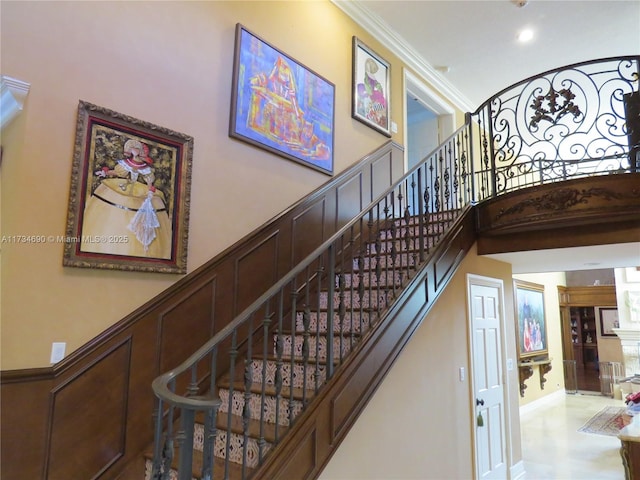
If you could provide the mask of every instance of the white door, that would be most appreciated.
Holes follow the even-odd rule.
[[[507,450],[507,440],[503,371],[502,310],[502,281],[469,276],[468,282],[469,286],[473,383],[474,394],[476,471],[478,479],[506,479],[508,471]]]

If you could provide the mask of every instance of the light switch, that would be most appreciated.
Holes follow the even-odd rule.
[[[65,354],[66,344],[65,342],[53,342],[52,345],[51,356],[50,363],[54,364],[60,361],[64,358]]]
[[[459,370],[459,378],[460,382],[463,382],[465,379],[465,369],[464,367],[460,367]]]

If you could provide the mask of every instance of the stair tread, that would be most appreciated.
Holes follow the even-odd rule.
[[[284,356],[280,359],[285,363],[290,364],[292,360],[294,364],[302,365],[305,361],[303,357],[299,356]],[[326,365],[327,361],[323,358],[315,359],[316,358],[307,360],[307,361],[310,366],[319,365]],[[271,354],[264,357],[267,361],[277,362],[278,358],[276,354]],[[254,357],[253,360],[256,361],[262,361],[262,358]]]
[[[342,270],[343,273],[348,274],[359,274],[359,272],[364,272],[363,275],[370,275],[376,270],[376,266],[370,264],[366,265],[361,269],[356,265],[348,266],[350,265],[345,266]],[[400,266],[396,265],[392,267],[387,267],[385,266],[381,267],[381,271],[383,272],[394,273],[392,272],[401,273],[408,272],[417,270],[415,265],[404,265]],[[368,257],[375,256],[375,254],[373,254]]]
[[[419,266],[417,239],[426,238],[425,252],[432,247],[450,224],[452,220],[433,220],[424,224],[425,229],[420,229],[415,218],[410,218],[408,225],[403,218],[385,221],[383,236],[388,236],[392,221],[397,222],[394,238],[383,238],[369,243],[362,255],[362,263],[355,257],[337,267],[336,272],[351,276],[344,281],[350,286],[341,291],[337,288],[333,291],[335,297],[323,290],[323,296],[315,293],[310,312],[316,316],[314,328],[306,331],[300,329],[300,318],[273,330],[271,334],[284,334],[300,337],[307,334],[312,338],[327,338],[327,332],[319,327],[321,322],[334,324],[334,338],[350,344],[334,345],[334,361],[339,364],[342,350],[360,343],[363,332],[347,330],[351,323],[361,322],[368,326],[374,324],[378,315],[388,307],[397,292],[404,287]],[[300,340],[286,339],[292,355],[277,356],[274,352],[249,359],[259,365],[247,364],[247,358],[236,359],[233,371],[228,371],[216,381],[217,389],[233,390],[236,396],[226,400],[230,403],[224,407],[236,413],[218,411],[215,421],[217,431],[248,437],[252,442],[262,440],[274,446],[291,427],[253,418],[245,421],[238,406],[245,402],[236,395],[244,395],[246,387],[252,396],[251,402],[257,404],[255,394],[276,397],[276,386],[272,383],[277,376],[271,363],[266,371],[259,363],[264,361],[283,362],[291,376],[290,382],[299,386],[282,385],[276,405],[292,413],[301,408],[299,404],[289,405],[290,398],[297,402],[309,402],[316,396],[315,383],[304,384],[301,380],[313,379],[321,385],[325,376],[327,361],[324,355],[306,360],[300,355]],[[243,478],[243,466],[215,456],[213,478]],[[199,479],[202,462],[202,452],[194,451],[194,462],[193,477]],[[341,295],[352,305],[345,307],[342,328],[335,328],[335,321],[339,322]],[[253,369],[253,374],[264,381],[245,386],[245,368]],[[334,302],[333,317],[328,319],[328,308],[318,305]],[[266,407],[262,406],[251,412],[252,416],[265,415]],[[204,423],[204,414],[197,413],[196,422]],[[244,476],[250,476],[254,469],[246,467]],[[380,278],[364,278],[373,276],[377,270],[381,273]],[[225,464],[228,464],[229,473],[225,476]],[[307,309],[299,308],[297,314],[303,313]],[[447,212],[435,214],[447,217]],[[355,306],[356,303],[373,305]],[[319,315],[326,315],[327,319],[321,319]],[[273,422],[278,418],[268,417]],[[304,371],[299,367],[307,365]],[[364,295],[359,294],[361,287]],[[177,458],[173,462],[177,467]]]
[[[334,332],[333,333],[334,337],[360,337],[362,334],[359,332],[348,330],[339,330],[334,328]],[[322,337],[326,337],[328,332],[325,330],[310,329],[308,332],[311,338]],[[288,335],[303,336],[305,332],[301,330],[292,330],[288,327],[282,329],[282,335]],[[349,322],[345,321],[344,324],[346,328],[349,324]],[[273,332],[274,335],[279,332]]]
[[[303,400],[303,397],[307,402],[314,397],[315,393],[313,389],[304,389],[295,387],[281,386],[280,397],[284,399],[289,399],[292,393],[294,400]],[[232,385],[229,378],[229,374],[226,374],[217,381],[217,387],[229,389]],[[239,392],[244,393],[245,387],[243,378],[233,381],[233,388],[234,392]],[[276,395],[276,390],[275,385],[267,383],[265,385],[265,395],[275,397]],[[250,392],[256,394],[262,394],[262,383],[252,383],[249,389]]]
[[[213,469],[213,478],[242,478],[243,467],[236,463],[229,461],[228,464],[228,477],[225,477],[225,459],[220,457],[214,456]],[[192,478],[197,479],[202,479],[201,473],[203,462],[203,453],[197,450],[193,450],[192,473]],[[175,454],[170,467],[174,470],[177,470],[179,460]],[[153,461],[153,451],[147,451],[144,455],[146,459]],[[245,467],[247,476],[249,476],[254,470],[253,468]]]
[[[305,363],[304,357],[297,355],[287,355],[283,354],[281,358],[282,363],[288,365],[292,363],[299,365],[301,365]],[[270,353],[265,356],[261,356],[255,355],[251,357],[252,361],[260,362],[264,360],[275,362],[279,361],[276,353]],[[324,366],[327,362],[325,358],[314,358],[316,357],[307,359],[308,366],[313,367],[316,363]],[[242,371],[242,366],[238,366],[236,370],[236,379],[238,380],[244,378],[244,374]],[[222,376],[222,378],[228,377],[229,373]]]
[[[217,429],[227,431],[229,424],[229,420],[231,421],[230,430],[233,434],[244,435],[244,424],[242,416],[237,415],[226,412],[219,411],[216,420],[216,425]],[[263,431],[264,439],[270,443],[275,443],[276,439],[276,424],[265,421],[263,423]],[[247,426],[247,434],[249,438],[260,439],[260,421],[255,419],[249,419]],[[278,425],[278,432],[279,438],[288,430],[288,426]],[[204,413],[198,412],[195,418],[197,423],[204,424]]]

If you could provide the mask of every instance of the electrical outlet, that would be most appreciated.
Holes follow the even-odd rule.
[[[65,342],[53,342],[52,345],[51,356],[50,363],[54,364],[62,360],[65,356],[66,344]]]

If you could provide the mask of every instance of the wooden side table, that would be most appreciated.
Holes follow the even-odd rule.
[[[625,480],[640,480],[640,418],[636,419],[634,416],[634,420],[638,424],[631,423],[620,430],[618,437],[621,441],[621,447],[620,452],[625,472]]]

